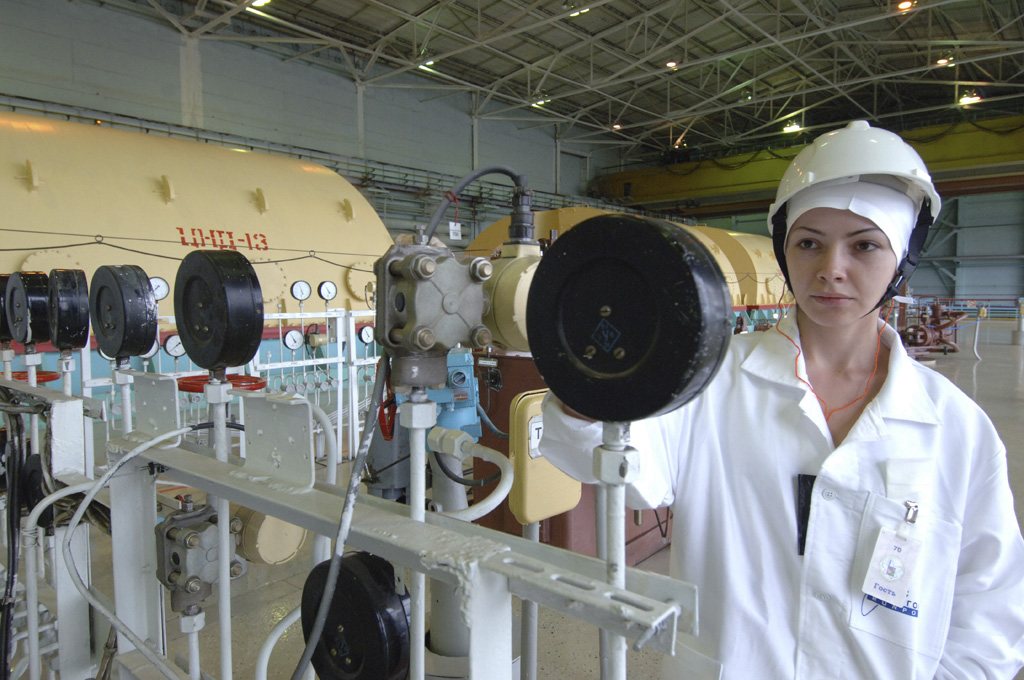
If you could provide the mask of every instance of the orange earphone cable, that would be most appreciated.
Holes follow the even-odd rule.
[[[791,337],[779,329],[779,324],[775,324],[775,330],[789,340],[797,350],[797,354],[794,360],[794,371],[796,378],[806,385],[821,404],[825,413],[826,422],[837,412],[847,408],[864,398],[870,390],[870,386],[877,372],[882,335],[887,324],[893,305],[889,305],[884,324],[879,331],[876,347],[873,370],[867,381],[864,392],[850,402],[843,406],[830,411],[827,402],[817,394],[810,382],[801,377],[798,370],[799,360],[803,350]]]

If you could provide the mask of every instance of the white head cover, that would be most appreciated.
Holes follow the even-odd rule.
[[[799,191],[789,199],[786,218],[787,234],[799,217],[811,209],[823,207],[850,211],[871,221],[886,234],[899,263],[906,254],[911,234],[916,223],[918,207],[912,199],[904,193],[880,184],[862,181],[837,180],[813,185]]]

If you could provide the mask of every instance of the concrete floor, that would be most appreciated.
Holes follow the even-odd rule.
[[[982,343],[978,350],[983,360],[978,362],[968,346],[963,353],[937,357],[933,368],[948,377],[983,407],[990,415],[1008,448],[1010,479],[1014,490],[1018,520],[1024,523],[1024,415],[1024,347]],[[281,567],[252,566],[248,574],[234,583],[233,612],[234,678],[254,678],[254,663],[258,649],[275,623],[298,604],[309,563],[308,549],[299,558]],[[548,610],[540,609],[538,677],[565,680],[591,680],[598,677],[596,630]],[[296,625],[286,632],[273,652],[267,677],[273,680],[289,678],[302,649],[301,629]],[[204,669],[213,676],[219,675],[217,610],[215,594],[207,604],[207,628],[201,639],[201,655]],[[633,680],[658,678],[659,657],[656,653],[630,651],[628,678]],[[176,616],[168,614],[168,640],[171,656],[187,653],[186,639],[179,631]],[[100,559],[94,571],[99,589],[109,592],[109,584],[103,583],[103,555],[105,537],[97,537],[94,556]],[[661,573],[668,573],[668,549],[647,560],[641,567]],[[1024,680],[1023,672],[1016,679]]]

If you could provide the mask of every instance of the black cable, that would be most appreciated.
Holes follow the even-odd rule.
[[[214,422],[204,422],[192,426],[192,431],[196,431],[208,429],[212,429],[214,426]],[[227,428],[241,431],[245,430],[244,424],[232,422],[226,422],[225,424]]]
[[[478,403],[476,407],[477,412],[483,422],[491,432],[495,434],[499,439],[506,440],[510,438],[508,434],[501,431],[495,426],[481,405]]]
[[[447,467],[442,458],[431,450],[431,455],[433,456],[433,460],[444,475],[454,482],[469,487],[481,487],[498,481],[501,476],[500,471],[482,479],[476,480],[471,480],[457,475]]]
[[[2,659],[2,671],[0,677],[4,680],[10,680],[10,660],[15,600],[15,588],[17,580],[20,538],[21,502],[21,480],[25,449],[24,434],[24,424],[20,415],[7,413],[8,431],[13,433],[5,462],[8,487],[7,510],[7,569],[3,600],[0,603],[0,659]]]

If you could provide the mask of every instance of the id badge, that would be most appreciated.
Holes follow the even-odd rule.
[[[873,598],[898,608],[904,607],[910,598],[910,587],[913,573],[921,547],[921,542],[908,536],[901,536],[896,532],[883,527],[879,533],[863,584],[863,592]]]

